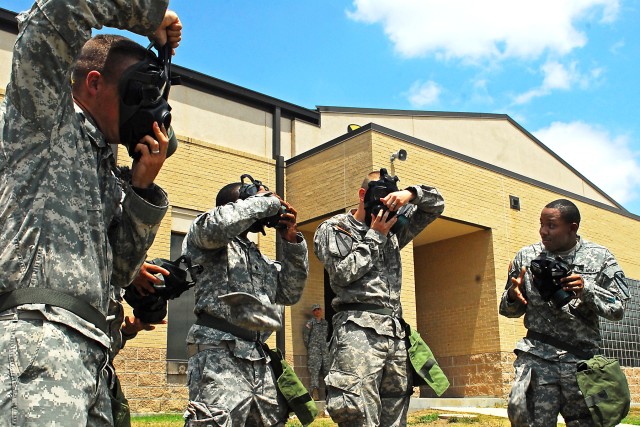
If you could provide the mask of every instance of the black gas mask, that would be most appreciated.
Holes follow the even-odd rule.
[[[119,129],[121,142],[126,145],[130,156],[135,159],[139,158],[140,154],[134,151],[137,144],[146,134],[156,139],[153,129],[153,123],[157,122],[159,126],[164,125],[169,137],[169,145],[166,158],[170,156],[177,149],[177,140],[171,126],[171,108],[168,102],[169,91],[172,84],[179,84],[179,79],[171,77],[171,48],[168,43],[163,47],[158,49],[159,56],[155,55],[149,47],[147,58],[132,65],[123,72],[119,84],[120,106]]]
[[[162,280],[161,284],[153,285],[155,293],[142,296],[133,285],[127,287],[124,294],[124,299],[133,309],[134,316],[145,323],[159,323],[167,314],[167,301],[178,297],[184,292],[192,287],[196,285],[197,275],[203,272],[203,267],[199,265],[193,265],[188,257],[183,256],[174,261],[158,258],[149,262],[157,265],[169,271],[170,275],[164,276],[159,273],[155,275]]]
[[[388,209],[380,199],[385,198],[388,194],[399,191],[396,183],[400,180],[398,177],[389,175],[385,168],[381,168],[379,173],[380,175],[379,179],[375,181],[370,181],[364,198],[365,218],[365,222],[370,228],[372,220],[372,215],[377,216],[380,211],[389,212],[387,220],[399,215],[397,221],[390,231],[395,234],[403,228],[408,222],[408,218],[402,213],[395,211],[389,211]]]
[[[252,196],[254,196],[260,191],[260,187],[264,187],[264,190],[269,191],[269,188],[260,181],[254,179],[248,174],[243,174],[240,179],[241,185],[239,191],[239,199],[244,200]],[[283,228],[284,226],[279,223],[282,214],[287,212],[285,206],[281,205],[278,213],[270,217],[261,219],[257,221],[249,228],[249,232],[257,233],[260,232],[264,235],[266,234],[264,229],[265,227],[274,228]],[[249,179],[251,183],[245,183],[244,179]]]
[[[576,294],[572,291],[568,292],[563,290],[563,285],[559,280],[571,274],[571,268],[569,264],[560,257],[554,257],[549,255],[545,252],[541,252],[539,256],[532,260],[530,264],[530,270],[533,276],[533,284],[538,291],[545,302],[552,301],[557,308],[560,308],[568,303]]]

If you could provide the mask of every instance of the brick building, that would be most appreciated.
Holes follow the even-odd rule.
[[[640,240],[640,217],[630,213],[569,165],[507,115],[322,107],[311,110],[178,66],[173,71],[182,76],[182,85],[172,88],[173,124],[180,141],[179,149],[166,163],[157,181],[168,193],[171,203],[149,257],[177,258],[183,237],[195,215],[213,207],[215,194],[222,185],[239,179],[241,173],[249,173],[280,193],[298,209],[301,229],[311,247],[316,225],[333,214],[356,207],[357,190],[366,172],[384,167],[401,178],[400,186],[423,182],[438,187],[446,201],[445,213],[402,252],[404,273],[403,303],[406,320],[417,327],[433,350],[452,384],[445,397],[507,397],[511,382],[514,343],[525,333],[521,319],[508,319],[498,315],[499,298],[506,282],[507,266],[519,248],[536,241],[540,209],[548,202],[561,196],[575,201],[582,213],[581,236],[609,247],[630,279],[640,279],[640,265],[634,244]],[[134,412],[182,411],[186,404],[184,335],[194,318],[192,294],[170,303],[168,325],[138,336],[119,354],[116,365]],[[271,346],[279,345],[304,381],[308,380],[302,330],[313,303],[321,303],[330,317],[329,290],[321,264],[310,251],[310,275],[301,301],[285,311],[285,329],[270,339]],[[634,402],[640,402],[640,350],[636,339],[640,323],[638,282],[629,280],[633,294],[623,325],[605,325],[605,350],[622,361],[628,375]],[[12,45],[17,32],[15,13],[0,9],[0,100],[7,84]],[[273,229],[265,235],[254,236],[262,251],[271,257],[277,256]],[[402,148],[408,153],[406,161],[390,159]],[[123,165],[129,161],[126,150],[120,149],[117,156]],[[348,124],[359,124],[359,129],[347,131]]]

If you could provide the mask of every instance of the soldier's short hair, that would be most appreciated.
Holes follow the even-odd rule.
[[[239,190],[242,184],[239,182],[231,183],[226,185],[220,189],[216,197],[216,206],[222,206],[237,201],[239,197]]]
[[[570,224],[573,223],[580,224],[581,217],[579,210],[576,205],[572,202],[566,199],[558,199],[547,204],[544,208],[556,209],[560,212],[560,216],[565,222]]]
[[[368,174],[363,181],[360,187],[366,190],[368,187],[369,182],[374,181],[380,179],[380,172],[379,170],[377,171],[373,171]]]
[[[140,61],[144,60],[149,54],[145,48],[127,37],[110,34],[102,34],[94,37],[87,41],[83,47],[74,65],[72,72],[72,83],[74,87],[86,78],[89,72],[94,71],[99,71],[102,76],[109,82],[116,82],[120,77],[124,70],[122,64],[126,63],[125,59],[134,59]]]

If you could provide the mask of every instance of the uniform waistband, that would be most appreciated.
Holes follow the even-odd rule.
[[[221,343],[219,344],[187,344],[187,354],[189,358],[196,354],[200,352],[208,349],[219,348],[225,348],[227,344]]]
[[[384,315],[393,315],[393,309],[372,304],[366,303],[343,303],[345,304],[340,304],[335,307],[336,312],[353,311],[361,311]]]
[[[29,311],[22,310],[18,310],[14,312],[7,312],[0,314],[0,321],[5,321],[18,319],[19,320],[46,320],[46,317],[40,311],[34,310],[27,310]]]

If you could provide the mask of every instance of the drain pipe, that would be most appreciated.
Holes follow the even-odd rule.
[[[284,177],[285,169],[284,158],[281,154],[281,108],[275,105],[272,116],[272,158],[276,161],[275,169],[276,193],[285,199],[284,191],[285,189]],[[283,311],[282,326],[281,330],[276,332],[276,347],[281,350],[283,354],[286,354],[285,327],[285,318]],[[278,232],[276,235],[276,259],[281,262],[283,257],[281,246],[282,239]]]

